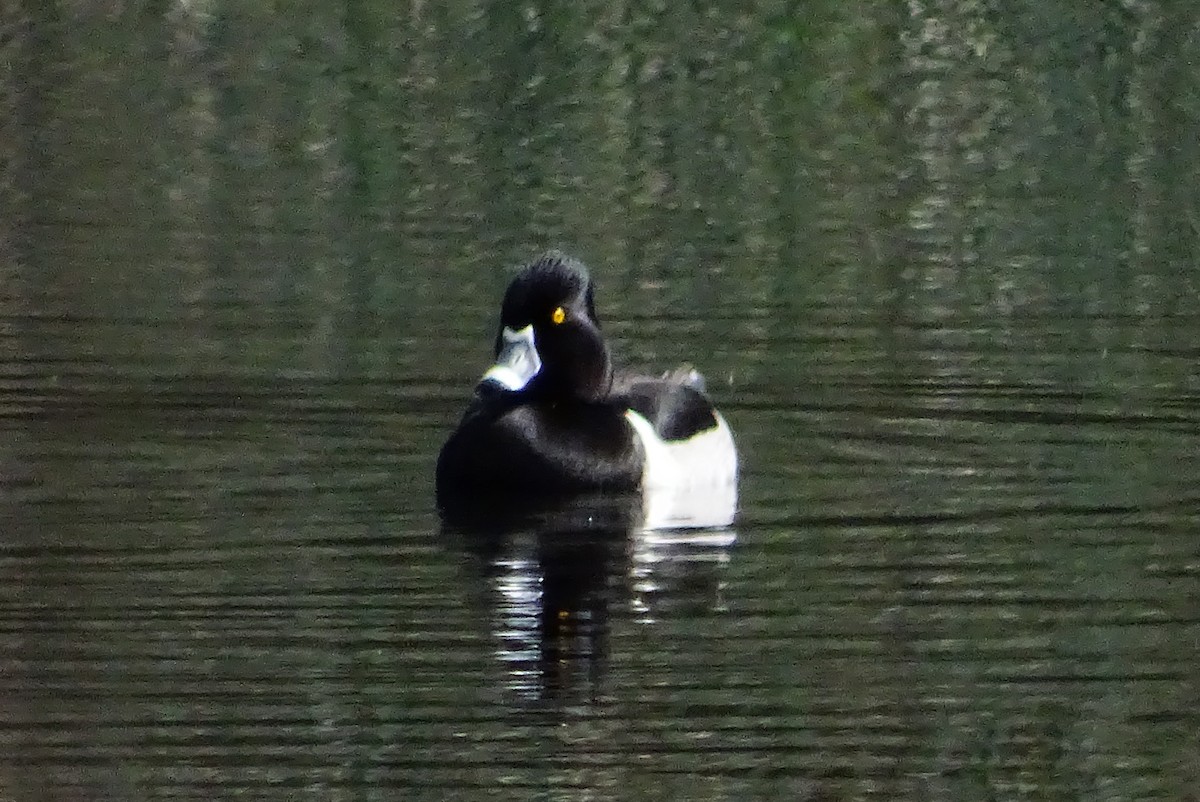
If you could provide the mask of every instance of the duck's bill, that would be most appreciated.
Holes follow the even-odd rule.
[[[536,349],[533,326],[529,325],[517,332],[506,326],[502,332],[503,343],[496,363],[482,377],[480,384],[500,387],[511,392],[519,391],[525,388],[541,370],[541,361]]]

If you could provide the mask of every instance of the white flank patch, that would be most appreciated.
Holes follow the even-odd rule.
[[[645,418],[632,410],[627,410],[625,416],[635,430],[642,445],[645,459],[642,482],[643,494],[644,527],[648,529],[711,527],[727,526],[732,523],[737,506],[737,455],[731,431],[721,415],[715,412],[718,425],[686,440],[663,442]]]

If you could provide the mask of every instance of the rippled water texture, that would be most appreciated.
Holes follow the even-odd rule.
[[[986,4],[964,0],[731,4],[280,3],[55,0],[0,9],[0,798],[17,800],[410,799],[1187,800],[1200,792],[1200,93],[1200,12],[1192,2]],[[739,513],[729,528],[647,532],[638,497],[604,497],[443,522],[432,503],[433,460],[490,355],[499,298],[512,266],[553,245],[592,265],[600,319],[621,364],[661,370],[694,363],[735,432],[742,457]]]

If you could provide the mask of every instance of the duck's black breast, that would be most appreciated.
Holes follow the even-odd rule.
[[[641,480],[642,452],[621,406],[614,404],[558,401],[507,405],[478,402],[467,414],[440,452],[437,470],[438,496],[444,498],[457,493],[502,493],[539,494],[594,489],[635,489]]]

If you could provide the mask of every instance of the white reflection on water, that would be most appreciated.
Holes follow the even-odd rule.
[[[681,607],[710,612],[723,612],[726,608],[724,600],[725,581],[723,575],[730,561],[730,551],[738,537],[732,529],[696,529],[692,530],[648,530],[635,534],[632,540],[630,574],[631,598],[630,603],[637,622],[644,624],[654,624]]]
[[[543,577],[534,561],[529,558],[499,559],[494,566],[500,571],[493,580],[498,599],[496,606],[496,635],[499,642],[495,652],[497,659],[507,666],[507,673],[510,678],[509,687],[521,694],[536,686],[536,671],[531,667],[536,665],[540,649],[540,613],[543,597]]]

